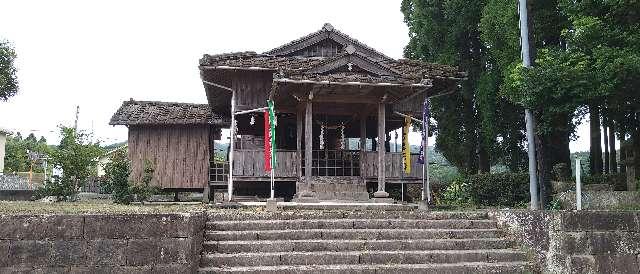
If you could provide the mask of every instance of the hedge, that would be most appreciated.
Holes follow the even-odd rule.
[[[527,173],[497,173],[493,174],[481,174],[468,176],[463,179],[465,184],[468,188],[470,196],[471,202],[476,205],[483,206],[507,206],[512,207],[520,205],[529,201],[529,185],[528,183],[529,177]]]

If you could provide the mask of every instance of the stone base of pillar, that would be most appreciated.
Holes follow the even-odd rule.
[[[277,211],[277,199],[267,199],[266,204],[266,211],[269,212],[273,212]]]
[[[370,199],[370,202],[375,203],[383,203],[390,204],[395,203],[395,200],[392,198],[377,198],[375,197]]]
[[[429,211],[429,206],[427,201],[422,201],[418,202],[418,211]]]
[[[387,198],[389,197],[389,193],[385,191],[378,191],[373,194],[374,199],[375,198]]]

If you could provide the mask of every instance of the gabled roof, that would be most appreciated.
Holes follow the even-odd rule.
[[[393,60],[389,57],[369,46],[343,33],[336,29],[329,23],[325,23],[323,27],[320,30],[304,36],[266,52],[264,53],[267,54],[277,56],[288,56],[300,50],[328,39],[342,46],[343,51],[347,46],[351,45],[356,48],[356,50],[377,60]]]
[[[314,81],[318,80],[323,81],[352,82],[353,79],[359,79],[368,83],[414,84],[418,84],[426,79],[443,78],[458,80],[466,77],[466,73],[458,71],[456,67],[408,60],[392,60],[376,61],[359,52],[345,52],[333,57],[294,57],[275,56],[250,52],[230,53],[219,55],[204,55],[200,62],[200,69],[219,69],[270,70],[276,74],[274,78],[285,78]],[[357,67],[367,74],[348,70],[338,70],[345,66]],[[349,74],[353,77],[344,77]]]
[[[213,114],[208,104],[179,103],[173,102],[145,101],[138,101],[131,100],[124,101],[122,105],[112,117],[109,123],[111,125],[192,125],[198,124],[225,125],[229,125],[229,119],[224,119],[218,115]]]

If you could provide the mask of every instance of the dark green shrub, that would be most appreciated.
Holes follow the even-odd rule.
[[[529,177],[527,173],[498,173],[494,174],[486,174],[472,175],[465,178],[463,184],[467,186],[470,196],[471,202],[476,205],[481,206],[501,206],[516,207],[526,203],[529,199],[529,186],[528,181]]]
[[[452,181],[446,188],[442,193],[441,197],[435,201],[439,201],[440,206],[441,205],[469,206],[473,203],[471,195],[470,187],[468,183],[465,179],[459,178]]]
[[[136,201],[142,202],[147,200],[152,195],[159,191],[154,187],[150,186],[154,170],[150,161],[145,161],[142,182],[138,183],[132,183],[129,179],[131,172],[130,162],[127,157],[126,149],[119,149],[112,154],[111,161],[105,167],[106,176],[107,183],[110,187],[112,191],[112,196],[115,203],[126,204]]]
[[[623,191],[627,189],[626,182],[626,174],[600,174],[598,175],[585,176],[582,180],[582,184],[586,185],[593,184],[605,184],[612,185],[616,191]]]

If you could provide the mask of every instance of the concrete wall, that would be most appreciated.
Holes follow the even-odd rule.
[[[493,211],[488,214],[498,221],[499,226],[507,230],[514,240],[530,251],[543,273],[640,273],[640,211],[520,211],[506,210],[504,211]]]
[[[192,214],[125,214],[103,215],[0,215],[0,273],[30,272],[47,273],[71,272],[76,273],[194,273],[197,269],[202,246],[205,216],[202,212]]]

